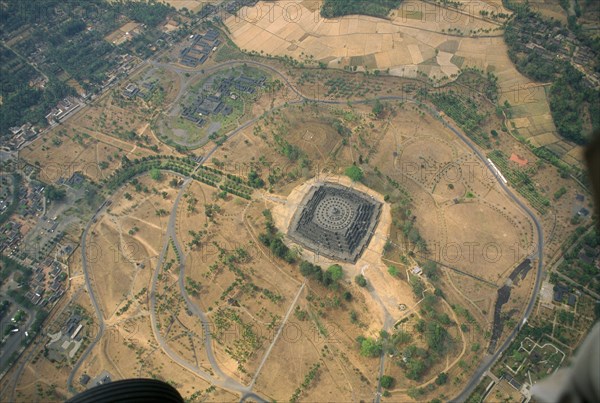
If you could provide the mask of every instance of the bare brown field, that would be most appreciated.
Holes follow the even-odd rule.
[[[236,149],[248,146],[250,140],[254,149],[266,150],[263,155],[252,153],[247,164],[251,164],[257,159],[270,162],[266,149],[276,147],[271,141],[272,135],[285,126],[285,140],[300,147],[308,158],[320,160],[319,175],[314,180],[325,180],[337,178],[331,175],[360,157],[369,159],[369,163],[379,167],[384,172],[395,173],[394,158],[391,154],[395,147],[386,143],[395,136],[402,142],[427,134],[441,143],[441,151],[430,146],[432,139],[427,143],[430,147],[418,146],[404,152],[414,158],[418,149],[425,152],[425,158],[433,160],[440,158],[444,162],[449,149],[451,155],[459,156],[461,151],[465,153],[464,147],[457,143],[432,119],[420,116],[416,110],[412,112],[413,116],[400,123],[391,124],[387,121],[385,125],[369,116],[367,108],[341,109],[334,113],[322,110],[319,114],[310,109],[290,108],[290,111],[281,111],[280,124],[273,127],[269,117],[257,124],[258,129],[230,143],[230,147],[217,157],[221,161],[226,160],[225,156],[236,155]],[[360,326],[350,323],[343,319],[345,315],[335,315],[335,321],[330,321],[328,314],[314,313],[313,320],[316,329],[335,329],[334,335],[341,337],[335,343],[344,353],[344,368],[335,370],[334,378],[337,383],[338,393],[350,393],[357,397],[357,387],[353,390],[348,385],[356,381],[351,377],[374,372],[364,364],[373,365],[377,364],[358,356],[353,338],[365,334],[376,334],[381,327],[381,303],[398,319],[402,318],[402,314],[393,310],[402,303],[410,308],[404,315],[417,309],[410,288],[402,280],[391,281],[379,257],[383,248],[383,241],[379,247],[373,249],[373,261],[369,261],[370,246],[364,259],[355,265],[344,265],[348,286],[357,300],[344,309],[358,311]],[[256,232],[260,232],[260,211],[266,207],[272,208],[276,225],[284,231],[297,198],[294,187],[301,182],[306,186],[312,182],[288,177],[288,181],[274,185],[275,194],[265,194],[260,206],[252,207],[247,211],[248,222],[257,227]],[[302,357],[295,357],[303,368],[300,372],[305,374],[316,362],[312,358],[319,349],[307,341],[302,341],[302,347],[297,342],[291,347],[279,340],[262,370],[270,373],[283,366],[284,356],[299,350]],[[298,388],[298,379],[291,379],[284,384],[280,379],[276,386],[261,373],[257,382],[257,388],[270,392],[269,396],[276,399],[285,399]],[[345,145],[330,142],[338,136],[326,127],[318,131],[309,128],[319,128],[319,121],[331,119],[331,115],[342,117],[341,121],[348,125],[353,133]],[[318,384],[300,392],[300,396],[317,399],[329,397],[332,386],[329,373],[321,372],[326,360],[322,359],[318,370]],[[447,361],[438,363],[429,371],[432,375],[443,369],[453,371],[459,356],[472,360],[474,356],[463,348],[462,338],[457,330],[451,337],[457,340],[455,350],[451,350]],[[351,278],[362,271],[373,289],[363,290],[351,285]],[[478,178],[475,184],[469,184],[470,189],[486,189],[491,185],[483,178]],[[319,300],[328,301],[319,285],[311,285],[311,292],[319,296]],[[368,139],[360,139],[362,126],[368,127],[372,124]],[[304,302],[309,313],[315,309],[314,296]],[[310,139],[316,145],[303,143],[306,135],[311,136],[311,131],[321,134]],[[374,302],[371,292],[376,289],[382,302]],[[395,375],[402,379],[401,370],[387,367]],[[409,382],[405,387],[419,385],[423,382]],[[421,190],[423,197],[433,198],[425,190]],[[334,371],[335,365],[327,366],[327,372]],[[378,150],[385,150],[387,157],[382,157]],[[343,375],[348,382],[343,382],[337,373]],[[337,360],[341,359],[337,352],[332,352]],[[326,260],[319,260],[320,264],[328,265]],[[365,382],[373,383],[366,374]],[[331,158],[331,163],[326,162],[327,155]],[[395,396],[402,396],[399,390]],[[362,322],[366,317],[370,318],[366,322]],[[355,367],[351,372],[348,367]],[[324,351],[325,356],[330,352]]]
[[[168,209],[171,202],[161,196],[146,195],[135,192],[133,185],[126,185],[114,198],[110,211],[99,220],[92,229],[90,241],[98,255],[95,260],[89,262],[91,274],[105,317],[116,319],[113,315],[120,316],[124,305],[131,305],[136,294],[143,288],[147,287],[151,270],[162,245],[166,221],[157,215],[158,210]],[[141,185],[150,188],[158,186],[157,193],[165,191],[174,198],[174,190],[166,185],[166,181],[156,182],[144,176],[141,181]],[[131,194],[128,201],[124,194]]]
[[[69,122],[56,127],[46,136],[38,138],[21,151],[21,155],[27,162],[40,168],[40,179],[51,184],[62,177],[66,180],[75,172],[79,172],[93,181],[98,182],[109,177],[114,171],[120,167],[122,157],[126,156],[131,159],[139,158],[153,154],[149,149],[138,147],[127,142],[81,126],[77,125],[77,117],[73,117]],[[87,108],[80,112],[85,116]]]
[[[44,181],[52,183],[62,177],[67,180],[74,172],[80,172],[94,181],[98,181],[108,176],[117,168],[124,150],[113,143],[95,139],[78,137],[82,140],[73,139],[79,131],[66,125],[63,129],[53,129],[49,138],[57,139],[55,143],[46,141],[42,138],[38,139],[21,151],[23,158],[32,165],[39,166],[41,170],[40,177]],[[58,134],[60,130],[67,131],[63,136]],[[100,162],[106,162],[107,167],[101,167]],[[127,150],[131,148],[125,145]]]
[[[252,233],[248,232],[244,220],[247,202],[243,203],[229,195],[228,200],[216,200],[212,196],[215,190],[204,185],[195,184],[187,191],[188,199],[198,199],[197,212],[190,212],[184,202],[179,212],[177,231],[186,251],[186,282],[192,281],[200,284],[199,292],[191,297],[208,315],[218,328],[213,336],[221,365],[233,375],[247,382],[254,372],[258,363],[293,299],[298,287],[297,282],[282,282],[280,268],[261,252]],[[206,231],[202,238],[202,247],[189,246],[191,239],[189,231]],[[207,220],[205,204],[217,205],[220,211]],[[222,259],[231,256],[229,265]],[[211,286],[203,286],[209,282]]]
[[[391,122],[389,134],[383,138],[373,159],[375,165],[383,171],[388,172],[408,190],[414,201],[413,213],[420,232],[427,241],[431,253],[429,257],[439,262],[485,278],[493,282],[498,281],[503,272],[516,263],[509,249],[516,243],[525,248],[532,243],[530,225],[524,215],[502,196],[494,179],[478,160],[474,159],[458,139],[453,139],[439,123],[431,118],[419,116],[416,112],[409,109]]]
[[[40,402],[48,399],[55,400],[64,399],[68,394],[64,385],[69,373],[69,368],[64,366],[58,369],[55,364],[42,357],[34,364],[30,364],[26,366],[19,380],[18,388],[15,394],[15,398],[20,401]]]
[[[155,188],[158,195],[136,193],[132,185],[126,186],[114,196],[110,212],[99,221],[92,230],[92,242],[87,246],[97,246],[100,251],[111,251],[108,245],[117,246],[114,256],[105,253],[101,257],[101,270],[90,261],[94,284],[105,284],[97,293],[105,316],[109,316],[105,335],[94,351],[87,365],[82,368],[82,373],[97,374],[106,369],[113,375],[113,379],[121,379],[133,376],[156,378],[171,382],[183,395],[219,401],[230,401],[234,396],[219,389],[209,388],[210,384],[198,379],[195,375],[183,370],[158,348],[151,331],[148,310],[148,291],[150,276],[156,264],[156,256],[162,244],[163,218],[156,216],[156,211],[169,206],[177,191],[166,185],[169,177],[166,173],[160,183],[143,176],[140,181],[142,187]],[[201,334],[201,329],[197,323],[191,323],[183,310],[181,317],[174,326],[164,327],[170,348],[185,357],[192,355],[186,346],[194,341],[185,335]],[[175,278],[168,274],[163,278],[172,284]],[[123,195],[134,192],[133,200],[127,200]],[[196,347],[202,346],[202,341],[195,336]],[[110,281],[99,280],[100,276],[110,276]],[[128,233],[131,228],[137,228],[132,236]],[[172,252],[166,259],[175,258]],[[175,313],[174,306],[168,313]],[[161,196],[162,191],[167,192],[165,197]],[[118,308],[116,314],[110,315]],[[204,354],[198,350],[198,355]]]
[[[317,377],[309,387],[300,394],[300,401],[329,399],[349,401],[355,399],[368,399],[376,380],[372,378],[378,363],[376,359],[361,363],[357,366],[351,362],[348,353],[344,352],[343,346],[334,337],[323,337],[312,321],[295,321],[287,327],[283,337],[277,342],[271,354],[275,359],[268,360],[256,384],[257,390],[262,391],[270,398],[276,400],[289,400],[296,390],[302,383],[306,375],[314,364],[320,364]],[[272,374],[288,374],[285,376],[272,376]]]

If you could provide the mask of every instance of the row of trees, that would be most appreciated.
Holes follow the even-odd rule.
[[[251,189],[239,183],[244,183],[239,177],[229,174],[225,184],[220,185],[223,176],[223,172],[213,168],[201,166],[197,173],[192,174],[195,165],[194,161],[188,158],[174,157],[173,156],[165,157],[154,155],[131,161],[125,157],[123,159],[122,167],[113,174],[106,182],[107,186],[109,190],[114,190],[129,180],[142,173],[149,172],[151,177],[155,180],[160,180],[162,176],[161,170],[170,170],[185,175],[191,175],[193,179],[222,190],[225,194],[229,192],[245,199],[250,199]],[[171,186],[178,186],[178,180],[171,180]]]
[[[451,90],[447,92],[436,92],[430,95],[430,99],[434,105],[445,113],[455,121],[470,139],[482,147],[491,148],[491,143],[488,134],[481,129],[488,116],[484,114],[479,113],[480,109],[478,105],[472,99]]]
[[[263,210],[263,214],[266,220],[265,224],[266,232],[259,234],[259,239],[264,245],[268,247],[275,256],[284,260],[289,263],[294,263],[297,258],[297,253],[286,246],[282,239],[282,234],[278,231],[274,225],[270,210]]]

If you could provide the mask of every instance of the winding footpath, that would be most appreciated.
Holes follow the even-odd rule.
[[[249,399],[262,401],[266,400],[251,391],[257,376],[252,379],[250,386],[245,386],[227,375],[220,369],[213,353],[209,322],[205,313],[191,301],[185,289],[185,258],[176,236],[175,226],[178,206],[181,198],[192,179],[187,177],[177,196],[172,209],[167,228],[167,236],[152,278],[150,301],[151,322],[154,336],[167,355],[181,366],[214,385],[240,394],[242,401]],[[156,285],[171,238],[181,258],[179,268],[179,289],[188,309],[201,321],[204,334],[204,341],[207,357],[216,375],[212,375],[183,359],[171,349],[159,331],[156,316]],[[529,302],[524,312],[522,321],[511,333],[505,341],[493,355],[485,357],[461,393],[452,401],[464,401],[477,385],[483,376],[502,354],[514,339],[523,323],[528,319],[534,307],[541,283],[543,264],[543,249],[544,245],[542,227],[534,212],[497,176],[484,154],[463,134],[443,118],[437,110],[427,107],[430,113],[439,120],[461,140],[480,160],[496,179],[504,193],[521,208],[534,223],[537,233],[537,258],[538,262],[535,285]],[[68,391],[74,392],[72,385],[74,376],[103,335],[105,330],[104,318],[98,303],[90,280],[87,259],[86,240],[90,227],[105,208],[105,202],[92,217],[85,228],[81,240],[82,266],[86,285],[98,322],[99,329],[96,337],[87,348],[71,371],[67,383]],[[326,105],[348,105],[348,101],[329,100],[307,97],[294,87],[283,73],[272,66],[259,62],[247,60],[232,60],[204,69],[204,75],[226,67],[241,65],[252,65],[269,71],[280,77],[283,82],[299,99],[287,103],[287,105],[310,103]],[[383,96],[370,99],[353,101],[349,104],[367,104],[377,101],[394,101],[409,102],[424,106],[415,99],[404,96]],[[193,72],[189,70],[167,64],[150,61],[152,65],[168,69],[178,74]],[[228,134],[225,142],[261,118],[257,117],[249,120]],[[204,157],[198,167],[210,158],[221,146],[215,145]],[[378,383],[375,401],[380,402],[381,388]],[[266,360],[272,344],[262,360],[259,371]],[[383,370],[385,357],[381,357],[380,374]],[[182,88],[173,104],[177,102],[184,92]],[[294,306],[303,288],[301,288],[291,306]],[[281,105],[270,109],[272,111],[286,106]],[[279,330],[278,335],[284,325],[284,321]],[[188,80],[185,87],[192,81]]]
[[[256,399],[265,400],[251,393],[251,389],[241,384],[227,375],[220,369],[212,349],[212,340],[210,332],[210,324],[205,314],[189,298],[184,286],[185,268],[185,257],[177,239],[175,230],[178,207],[181,199],[192,179],[186,178],[174,202],[167,228],[167,235],[153,275],[150,296],[151,325],[155,338],[164,352],[179,365],[214,385],[227,390],[241,394],[242,398],[246,396],[251,396]],[[156,315],[156,292],[158,277],[163,265],[169,245],[171,241],[175,247],[177,253],[180,257],[179,267],[180,271],[179,280],[180,292],[188,308],[201,322],[204,334],[204,342],[207,358],[216,376],[214,376],[183,359],[169,347],[167,342],[160,332]]]

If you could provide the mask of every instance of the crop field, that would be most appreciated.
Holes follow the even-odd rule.
[[[508,50],[502,37],[501,20],[479,19],[479,8],[493,6],[498,13],[511,14],[499,2],[470,4],[468,13],[454,15],[455,11],[441,6],[431,6],[434,11],[426,12],[426,3],[412,2],[391,12],[389,20],[363,16],[345,16],[333,20],[323,19],[317,10],[301,3],[294,6],[293,14],[286,2],[259,2],[256,6],[240,10],[238,15],[229,17],[225,22],[235,43],[243,50],[268,55],[290,57],[306,65],[326,64],[329,68],[362,71],[386,71],[395,76],[415,78],[423,75],[440,84],[455,79],[461,68],[474,67],[497,75],[500,92],[500,103],[508,101],[512,107],[511,119],[530,118],[531,124],[519,133],[535,145],[549,145],[549,136],[554,136],[552,143],[563,143],[569,150],[581,148],[562,142],[557,135],[550,113],[545,84],[535,83],[518,72],[508,56]],[[577,167],[582,167],[581,151],[575,151],[565,156],[564,162]],[[557,2],[551,0],[535,3],[542,10],[554,10],[566,18]],[[540,143],[535,137],[544,135],[547,142]],[[468,21],[469,30],[464,29]]]
[[[471,37],[486,36],[498,36],[499,23],[454,13],[452,22],[442,16],[447,9],[434,7],[435,13],[425,13],[425,3],[416,2],[391,12],[389,20],[363,16],[347,16],[332,20],[322,19],[317,10],[306,8],[303,3],[294,6],[293,15],[288,4],[281,2],[268,3],[260,2],[255,6],[241,9],[237,16],[231,16],[225,22],[232,34],[232,38],[241,49],[272,55],[290,56],[297,59],[305,58],[324,62],[332,67],[352,66],[361,69],[366,68],[384,70],[389,69],[398,75],[414,75],[417,69],[402,70],[401,66],[421,66],[417,68],[432,77],[450,76],[458,72],[458,67],[449,61],[460,46],[458,43],[470,43]],[[446,45],[437,55],[433,49],[447,42],[446,31],[455,40],[454,44]],[[434,62],[428,66],[424,63],[433,58]],[[464,54],[470,52],[465,49]]]

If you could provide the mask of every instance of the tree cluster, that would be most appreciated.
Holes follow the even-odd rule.
[[[288,247],[282,240],[282,236],[273,224],[271,212],[268,209],[262,212],[266,219],[265,226],[267,232],[259,234],[259,240],[270,249],[274,256],[284,260],[289,263],[294,263],[297,258],[296,253]]]
[[[321,15],[326,18],[332,18],[341,16],[358,14],[379,17],[386,17],[393,8],[397,8],[401,4],[402,0],[372,0],[368,1],[362,0],[324,0],[321,10]]]

